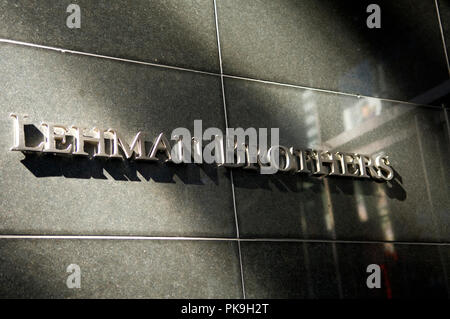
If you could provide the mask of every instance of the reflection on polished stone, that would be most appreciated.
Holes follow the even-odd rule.
[[[447,264],[450,256],[448,246],[404,244],[348,243],[310,243],[288,242],[249,242],[241,241],[244,279],[248,298],[381,298],[385,299],[406,298],[447,298],[447,285],[444,267],[449,267],[443,261],[442,257],[446,258]],[[380,268],[379,288],[368,288],[367,279],[372,272],[367,271],[368,265],[376,265]]]
[[[413,4],[405,0],[380,0],[375,3],[381,7],[381,29],[371,29],[367,27],[366,20],[369,15],[365,10],[373,1],[354,1],[346,2],[330,0],[305,0],[301,1],[289,0],[276,1],[268,0],[243,1],[235,0],[218,0],[218,12],[224,73],[228,74],[356,94],[432,104],[439,96],[429,97],[430,91],[449,79],[434,1],[418,1]],[[436,92],[442,96],[450,92],[448,86]]]
[[[440,247],[435,245],[377,244],[336,244],[339,261],[339,266],[344,298],[448,298],[446,277],[439,251]],[[366,270],[369,264],[378,264],[381,269],[381,288],[368,289],[366,283],[369,274]]]
[[[236,202],[241,236],[248,237],[287,237],[325,239],[434,241],[447,240],[448,234],[450,198],[449,193],[450,171],[448,162],[449,148],[448,132],[442,109],[382,101],[377,99],[359,98],[334,94],[226,78],[225,85],[230,127],[280,127],[280,144],[356,153],[388,155],[396,177],[387,183],[375,183],[371,181],[328,177],[323,179],[305,175],[301,176],[284,175],[262,176],[245,172],[235,171]]]
[[[437,4],[440,16],[440,18],[443,30],[443,35],[446,47],[447,53],[448,56],[450,53],[450,2],[447,0],[437,0]],[[450,107],[450,103],[446,105]]]

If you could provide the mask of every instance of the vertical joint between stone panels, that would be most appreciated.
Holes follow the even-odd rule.
[[[443,28],[441,20],[439,7],[438,2],[438,0],[435,0],[435,4],[438,21],[439,26],[440,30],[443,47],[445,58],[446,60],[447,70],[449,74],[449,78],[450,76],[450,65],[449,58],[447,50],[446,45]]]
[[[217,4],[216,0],[213,0],[214,8],[214,14],[216,33],[217,42],[220,73],[221,86],[223,106],[224,113],[225,127],[227,130],[228,126],[228,119],[226,101],[224,85],[224,79],[221,49],[219,29],[218,22],[218,17]],[[230,181],[231,185],[233,206],[235,221],[236,232],[238,251],[240,269],[240,273],[243,299],[246,299],[245,287],[243,271],[243,267],[241,250],[240,239],[239,226],[237,214],[236,203],[234,182],[232,170],[230,170]]]
[[[448,113],[448,109],[444,104],[442,105],[444,118],[445,119],[446,125],[449,141],[450,143],[450,122]]]
[[[420,160],[422,168],[424,175],[424,180],[426,191],[427,196],[430,207],[431,218],[433,223],[433,227],[434,227],[439,239],[437,240],[442,241],[442,235],[438,225],[438,217],[437,217],[433,201],[430,183],[429,175],[427,171],[426,161],[425,160],[422,140],[421,135],[420,119],[419,119],[418,115],[415,115],[415,120],[416,136],[420,152]]]
[[[333,259],[335,267],[336,275],[337,287],[338,289],[339,299],[343,299],[344,298],[342,284],[342,280],[340,272],[339,258],[337,250],[336,242],[333,242],[332,245]]]

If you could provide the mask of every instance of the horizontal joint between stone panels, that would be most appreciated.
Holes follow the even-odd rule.
[[[180,237],[170,236],[166,237],[162,236],[125,236],[103,235],[0,235],[0,239],[53,239],[57,240],[66,239],[104,240],[149,240],[172,241],[217,241],[250,242],[277,242],[300,243],[313,243],[346,244],[385,244],[408,245],[419,245],[442,246],[450,246],[450,243],[444,242],[419,242],[397,241],[378,241],[356,240],[337,240],[315,239],[283,238],[244,238],[210,237]]]
[[[416,106],[438,109],[442,108],[439,106],[412,102],[371,96],[336,91],[311,87],[279,82],[252,78],[233,75],[210,72],[161,64],[142,61],[122,58],[98,54],[55,47],[7,39],[0,38],[0,43],[5,43],[54,51],[66,54],[70,54],[86,56],[116,61],[163,68],[168,69],[188,72],[219,77],[255,82],[280,86],[302,89],[339,95],[344,96],[348,96],[362,98],[367,98],[376,99],[381,101],[399,103]]]

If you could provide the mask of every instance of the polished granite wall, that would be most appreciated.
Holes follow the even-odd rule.
[[[343,4],[333,1],[254,0],[64,1],[0,1],[0,296],[68,298],[90,297],[237,298],[353,298],[450,297],[450,137],[449,116],[450,71],[446,53],[450,43],[450,3],[446,1],[377,1],[382,10],[382,29],[368,29],[365,23],[368,1],[353,1]],[[180,127],[193,128],[193,120],[202,118],[204,127],[280,127],[280,144],[371,154],[387,153],[395,171],[395,179],[386,183],[330,177],[325,179],[287,174],[265,175],[204,165],[175,165],[31,155],[8,151],[14,140],[10,112],[27,113],[35,125],[41,121],[117,128],[129,141],[140,129],[152,136]],[[382,269],[382,289],[366,288],[366,266],[377,263]],[[66,6],[75,2],[81,7],[81,29],[66,28]],[[66,284],[68,264],[79,264],[82,274],[81,289],[68,289]]]

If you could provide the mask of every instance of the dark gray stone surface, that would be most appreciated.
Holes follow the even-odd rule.
[[[208,0],[190,0],[184,1],[170,0],[98,1],[80,0],[75,2],[69,0],[63,1],[53,0],[45,1],[27,0],[19,1],[1,0],[0,5],[0,37],[10,39],[105,55],[139,60],[215,72],[219,72],[218,52],[215,26],[213,2]],[[66,26],[66,20],[70,13],[66,13],[66,7],[72,3],[79,4],[81,11],[81,29],[71,29]]]
[[[244,278],[247,298],[340,298],[337,270],[332,244],[318,243],[272,242],[242,242],[241,244]]]
[[[448,267],[443,261],[441,254],[448,259],[449,246],[363,243],[310,243],[288,242],[242,242],[243,266],[247,298],[389,298],[447,298],[447,285],[444,267]],[[366,284],[368,276],[373,272],[367,272],[367,267],[372,264],[377,264],[381,270],[381,287],[377,289],[369,289]]]
[[[448,298],[446,277],[442,260],[439,253],[439,248],[448,251],[448,246],[442,247],[434,245],[376,244],[361,244],[337,244],[337,248],[343,293],[343,298]],[[368,289],[366,283],[367,277],[371,274],[366,271],[369,264],[378,264],[381,268],[381,289]]]
[[[43,120],[69,125],[116,127],[129,142],[140,129],[152,139],[162,131],[168,134],[176,127],[186,127],[192,131],[194,119],[203,119],[203,127],[225,127],[220,77],[0,43],[0,297],[44,298],[243,298],[230,176],[227,170],[206,165],[199,166],[26,155],[9,151],[14,139],[10,112],[27,113],[36,126]],[[450,203],[449,128],[441,109],[240,80],[224,78],[228,118],[230,127],[280,127],[282,145],[370,153],[385,152],[397,172],[394,181],[387,183],[328,177],[324,179],[283,174],[267,176],[237,169],[233,171],[240,237],[267,239],[240,241],[247,298],[355,298],[448,297],[450,284],[450,246],[426,243],[450,241]],[[382,11],[382,29],[370,31],[366,26],[366,7],[371,1],[346,2],[305,0],[255,1],[217,0],[224,72],[229,74],[433,105],[449,105],[449,79],[434,1],[378,1]],[[66,7],[73,1],[0,1],[0,38],[219,73],[213,0],[77,1],[82,11],[82,29],[66,28]],[[229,237],[230,241],[111,239],[10,239],[2,235],[91,235]],[[373,263],[382,266],[382,289],[368,289],[366,267]],[[82,272],[81,289],[67,289],[67,265],[78,264]],[[438,0],[447,48],[450,43],[449,2]],[[421,242],[417,244],[401,244],[397,241]],[[356,241],[348,244],[334,239]],[[394,241],[385,244],[370,241]]]
[[[244,280],[246,291],[246,297],[250,299],[255,298],[306,298],[308,295],[307,274],[304,262],[304,254],[302,244],[280,243],[241,242],[241,246]]]
[[[440,16],[443,32],[444,39],[446,46],[447,53],[450,53],[450,1],[446,0],[437,0]]]
[[[221,99],[220,79],[216,77],[68,54],[7,44],[0,44],[0,66],[2,73],[0,80],[0,103],[1,107],[0,126],[0,163],[0,201],[2,205],[0,212],[0,233],[17,234],[77,234],[177,236],[236,236],[230,177],[227,171],[206,165],[173,165],[124,161],[103,161],[95,159],[65,158],[50,156],[25,156],[21,153],[8,151],[13,142],[13,121],[9,117],[9,112],[28,113],[31,121],[37,125],[43,120],[69,125],[76,124],[91,128],[95,126],[111,127],[120,131],[129,142],[139,130],[146,132],[152,141],[161,131],[169,134],[177,127],[188,127],[193,133],[193,120],[202,118],[204,127],[224,127],[223,109]]]
[[[191,241],[118,240],[58,240],[1,239],[0,244],[0,298],[242,298],[242,293],[237,246],[235,242]],[[70,264],[77,264],[81,271],[81,288],[68,289],[66,282],[69,275],[66,270]]]
[[[449,58],[450,52],[450,1],[446,0],[439,0],[436,2],[438,7],[442,28],[443,36],[447,53],[447,59]],[[437,101],[438,103],[447,107],[450,107],[450,89],[447,89],[447,94]],[[444,42],[442,45],[442,50],[444,50]],[[450,66],[448,70],[450,78]],[[447,85],[450,86],[450,84]],[[448,64],[448,59],[447,62]]]
[[[252,1],[226,0],[218,0],[218,14],[224,72],[230,74],[364,95],[428,103],[432,103],[438,96],[427,98],[428,91],[448,80],[448,75],[434,1],[420,1],[413,4],[409,1],[376,1],[381,8],[381,29],[369,29],[366,24],[367,17],[366,8],[373,1],[305,1],[285,0],[281,1],[261,0]],[[449,90],[447,87],[440,95],[448,94]]]
[[[441,258],[444,271],[447,278],[447,288],[448,296],[450,299],[450,275],[449,277],[450,271],[450,247],[446,245],[444,246],[440,246],[439,248],[440,258]]]
[[[385,152],[397,174],[393,181],[385,183],[377,183],[372,180],[358,180],[330,177],[323,179],[301,175],[280,174],[272,175],[263,175],[235,169],[234,177],[240,234],[244,237],[260,237],[369,240],[432,241],[448,240],[450,168],[446,159],[449,155],[448,131],[442,109],[387,102],[374,99],[359,98],[275,85],[226,78],[225,87],[230,127],[255,127],[280,128],[280,145],[304,148],[314,147],[318,149],[360,153],[370,155]]]

